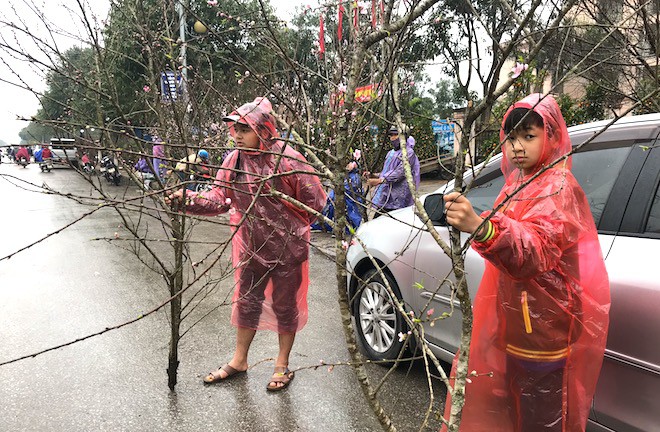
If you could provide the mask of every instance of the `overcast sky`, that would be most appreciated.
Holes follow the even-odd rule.
[[[29,123],[17,120],[17,116],[28,117],[37,113],[39,105],[35,96],[30,92],[13,84],[32,87],[37,91],[45,90],[43,74],[36,71],[33,66],[19,58],[13,58],[3,51],[0,67],[0,139],[13,145],[21,141],[17,133]],[[55,43],[63,51],[77,44],[74,37],[82,26],[79,19],[71,14],[77,9],[76,0],[34,0],[37,9],[42,12],[45,18],[52,23],[49,27],[60,30],[61,35],[50,36],[46,31],[46,26],[37,16],[31,0],[0,0],[0,17],[3,22],[12,22],[19,26],[22,20],[32,33],[50,43]],[[0,35],[7,44],[15,47],[18,41],[21,45],[23,51],[40,59],[44,58],[37,46],[28,37],[15,33],[5,26],[0,26]],[[105,0],[92,0],[92,10],[102,19],[106,17],[109,2]],[[64,36],[67,32],[71,36]]]
[[[20,143],[19,131],[26,126],[28,122],[16,120],[17,116],[29,117],[35,114],[39,107],[38,101],[33,94],[6,82],[17,83],[22,79],[29,86],[38,91],[45,90],[42,74],[38,73],[27,63],[8,56],[2,51],[0,66],[0,139],[10,144]],[[76,41],[76,34],[84,33],[80,19],[75,16],[72,11],[78,13],[77,0],[34,0],[39,11],[43,12],[45,17],[56,26],[62,28],[62,33],[69,33],[70,37],[59,35],[54,38],[61,52],[80,43]],[[0,0],[0,20],[11,22],[25,21],[29,26],[30,32],[52,42],[46,31],[46,26],[41,23],[30,6],[33,0]],[[289,17],[297,5],[308,4],[314,5],[317,1],[295,0],[270,0],[279,16],[284,18]],[[109,5],[109,0],[89,0],[90,8],[100,21],[106,18]],[[14,46],[14,35],[7,27],[0,24],[0,36]],[[19,36],[24,51],[36,56],[39,52],[38,48]],[[20,79],[11,70],[18,71]]]

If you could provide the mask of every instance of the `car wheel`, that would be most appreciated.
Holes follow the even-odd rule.
[[[397,358],[400,352],[405,346],[405,342],[399,340],[399,332],[407,332],[407,327],[401,315],[397,310],[393,300],[388,291],[381,275],[376,270],[372,269],[361,276],[363,281],[358,289],[354,298],[352,311],[355,322],[357,336],[368,358],[374,360],[393,360]],[[384,274],[395,295],[400,299],[401,295],[396,283],[390,275]]]

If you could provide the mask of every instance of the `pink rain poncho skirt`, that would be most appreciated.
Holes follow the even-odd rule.
[[[566,159],[541,174],[517,193],[518,186],[530,179],[504,156],[501,167],[507,181],[494,205],[505,204],[490,219],[498,231],[495,237],[483,243],[473,242],[472,247],[485,258],[486,269],[473,304],[474,321],[468,371],[477,373],[466,386],[466,398],[460,429],[466,432],[503,432],[584,431],[602,362],[607,336],[610,299],[608,279],[593,218],[586,197],[570,171],[571,159]],[[560,109],[552,97],[534,94],[512,105],[507,114],[514,108],[532,109],[543,118],[545,133],[544,147],[535,171],[569,153],[571,145]],[[500,136],[504,148],[507,143],[502,129]],[[444,417],[449,418],[449,396]],[[480,216],[485,217],[492,213],[488,210]]]
[[[260,149],[238,149],[231,152],[224,160],[211,191],[199,193],[188,191],[189,204],[186,211],[197,214],[215,215],[228,211],[234,235],[232,242],[232,259],[235,272],[236,287],[233,297],[232,324],[238,327],[260,330],[267,329],[281,333],[295,333],[306,324],[308,316],[307,298],[308,284],[309,225],[313,217],[293,204],[273,195],[274,190],[289,196],[315,210],[322,211],[327,196],[312,168],[301,154],[283,142],[277,140],[278,134],[268,98],[258,98],[240,107],[232,115],[241,117],[238,121],[247,123],[260,138]],[[229,122],[230,130],[234,136],[233,122]]]

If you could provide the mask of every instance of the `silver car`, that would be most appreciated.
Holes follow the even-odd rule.
[[[622,118],[598,135],[573,156],[573,172],[587,195],[596,224],[611,286],[610,326],[605,357],[593,402],[587,431],[660,431],[660,292],[660,113]],[[425,328],[425,336],[436,356],[450,363],[459,345],[461,314],[456,302],[453,306],[448,281],[454,281],[450,261],[414,213],[412,206],[363,224],[356,233],[383,270],[394,292],[410,311],[435,308],[434,316],[453,310],[452,317]],[[369,359],[394,359],[403,347],[398,334],[407,330],[371,260],[358,242],[353,242],[347,255],[349,295],[356,333]],[[467,195],[478,213],[491,208],[504,182],[498,155],[481,171]],[[473,299],[484,270],[483,259],[470,248],[466,254],[466,271],[470,292]],[[568,128],[574,146],[586,142],[610,123],[603,121]],[[426,205],[439,194],[454,189],[451,182],[434,193],[421,198]],[[436,229],[446,242],[449,238],[447,226],[437,225]],[[472,172],[467,172],[466,185],[472,182]]]

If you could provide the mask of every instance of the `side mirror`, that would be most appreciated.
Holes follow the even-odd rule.
[[[424,202],[424,208],[430,219],[434,225],[445,226],[447,225],[446,218],[444,211],[444,205],[443,194],[432,194],[427,196]]]

